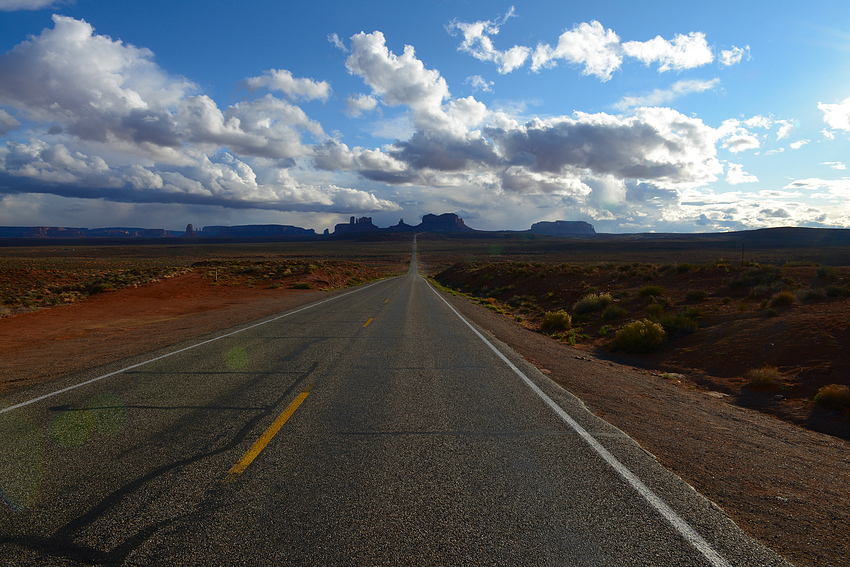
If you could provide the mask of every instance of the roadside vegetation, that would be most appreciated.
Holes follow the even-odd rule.
[[[409,242],[402,242],[385,245],[338,242],[307,246],[302,243],[202,244],[171,246],[137,246],[127,245],[66,247],[0,247],[0,317],[8,315],[73,303],[98,294],[156,283],[163,280],[191,273],[199,274],[214,286],[230,286],[327,290],[354,285],[380,278],[405,273],[409,259]]]
[[[812,426],[819,407],[844,420],[841,435],[850,438],[850,360],[839,336],[850,336],[850,268],[820,265],[813,262],[792,262],[781,265],[730,262],[723,259],[705,263],[658,264],[641,262],[603,262],[586,264],[514,261],[474,261],[455,263],[432,276],[437,283],[512,318],[516,323],[582,349],[608,355],[639,357],[639,364],[700,376],[690,385],[736,393],[743,402],[803,425]],[[824,387],[825,380],[837,382]]]

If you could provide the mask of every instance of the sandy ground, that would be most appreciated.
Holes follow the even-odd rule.
[[[800,566],[847,566],[847,543],[850,533],[850,442],[795,426],[769,415],[735,405],[721,393],[702,390],[686,374],[664,379],[660,373],[630,365],[628,361],[600,358],[524,328],[513,320],[456,296],[449,300],[474,321],[511,346],[555,380],[585,401],[595,412],[630,434],[660,461],[725,510],[747,532]],[[328,294],[306,290],[213,286],[198,274],[188,274],[154,284],[97,295],[78,303],[0,319],[0,395],[79,370],[128,357],[304,304]]]

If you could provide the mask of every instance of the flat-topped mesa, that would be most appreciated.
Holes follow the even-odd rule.
[[[596,234],[594,227],[590,224],[584,221],[567,221],[559,220],[557,221],[543,221],[534,223],[528,232],[534,234],[554,236],[587,235],[591,235]]]
[[[417,229],[432,232],[474,232],[475,230],[465,225],[464,221],[457,215],[453,213],[445,213],[440,215],[427,214],[422,217],[422,222]]]
[[[211,238],[264,238],[286,236],[310,236],[315,235],[314,229],[307,229],[290,225],[284,225],[269,224],[265,225],[206,226],[198,234],[201,236]]]
[[[372,223],[372,217],[362,217],[358,219],[352,216],[348,224],[342,223],[335,225],[334,234],[340,234],[358,232],[371,232],[381,230]]]

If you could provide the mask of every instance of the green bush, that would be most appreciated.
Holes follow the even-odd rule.
[[[652,303],[646,307],[646,312],[649,317],[655,319],[660,318],[663,314],[664,310],[664,306],[660,304],[656,303]]]
[[[808,303],[823,299],[826,297],[826,291],[823,289],[819,289],[811,288],[813,289],[800,290],[797,294],[797,299],[802,303]]]
[[[688,290],[685,296],[686,301],[690,301],[699,302],[705,300],[709,296],[709,292],[702,290]]]
[[[830,266],[820,266],[817,270],[817,277],[822,280],[829,281],[834,281],[838,279],[840,274],[836,267]]]
[[[828,285],[825,289],[826,297],[833,297],[850,296],[850,286],[846,285],[844,286],[832,285]]]
[[[666,333],[661,325],[646,319],[627,324],[617,331],[615,338],[615,346],[629,352],[637,352],[648,353],[657,348],[663,343],[666,338]]]
[[[613,300],[612,296],[608,293],[603,293],[599,294],[595,293],[591,293],[586,295],[573,305],[573,310],[575,314],[580,315],[604,309],[606,307],[612,304]]]
[[[746,272],[728,279],[724,282],[732,289],[746,289],[754,287],[758,285],[769,285],[783,278],[781,268],[772,265],[760,266],[757,265],[749,268]]]
[[[791,291],[782,291],[775,294],[771,297],[770,304],[771,307],[780,307],[789,306],[795,303],[796,299],[795,295]]]
[[[114,291],[115,289],[112,284],[106,283],[97,283],[90,288],[89,293],[91,295],[93,295],[110,291]]]
[[[698,323],[694,320],[682,313],[674,315],[667,315],[660,318],[657,322],[662,326],[664,330],[670,338],[675,338],[694,333],[698,328]]]
[[[293,285],[294,290],[295,289],[313,289],[313,286],[308,282],[298,282]]]
[[[619,305],[611,304],[606,307],[602,314],[602,319],[606,321],[619,318],[627,314],[627,310]]]
[[[558,328],[569,329],[571,326],[571,316],[563,310],[561,310],[554,312],[546,312],[544,315],[541,328],[545,330]]]
[[[850,389],[847,385],[831,384],[819,389],[814,399],[817,404],[834,409],[850,408]]]
[[[660,296],[664,294],[664,288],[660,286],[654,285],[648,285],[641,288],[638,292],[638,297],[656,297]]]

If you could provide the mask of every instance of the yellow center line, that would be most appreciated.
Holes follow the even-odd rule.
[[[390,299],[391,298],[387,298],[385,301],[385,303],[389,303],[388,302]]]
[[[363,327],[367,327],[373,320],[373,318],[369,318],[365,324],[364,323]]]
[[[246,469],[265,447],[301,404],[308,395],[313,384],[309,384],[299,395],[273,423],[244,455],[230,470],[224,482],[233,482]]]

